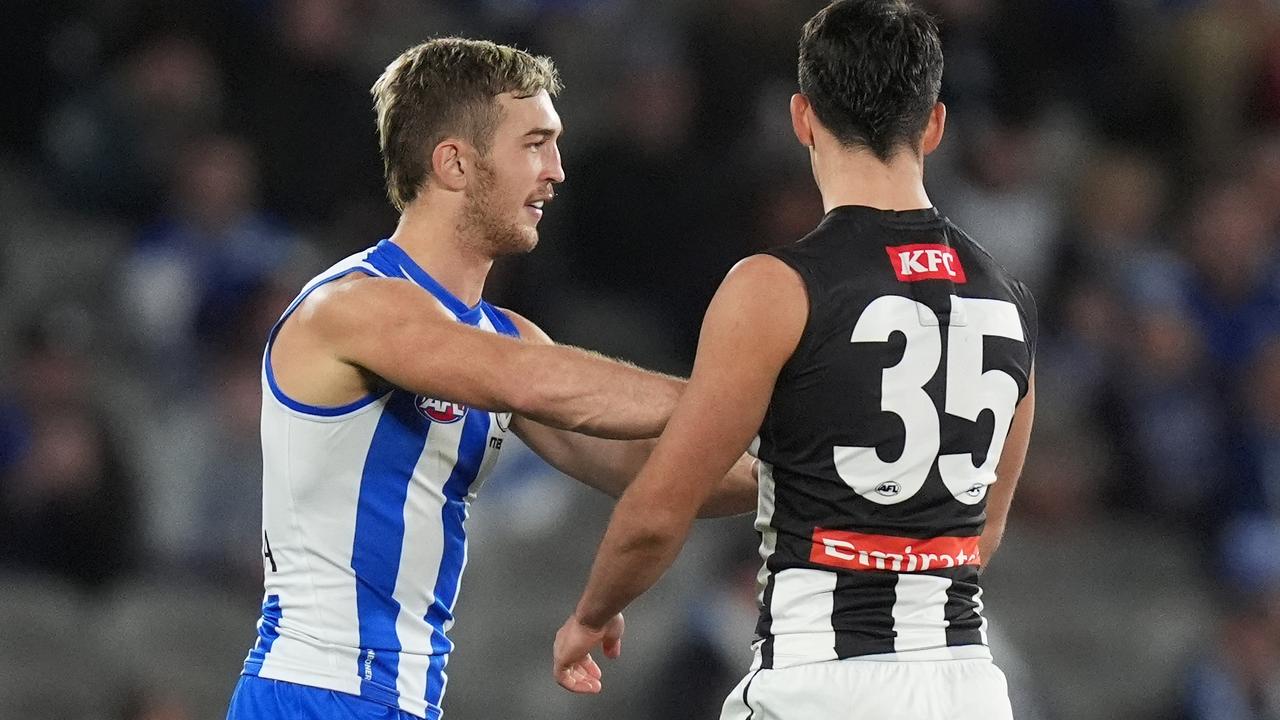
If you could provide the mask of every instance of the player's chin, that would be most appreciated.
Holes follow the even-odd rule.
[[[518,225],[511,228],[511,232],[506,235],[504,240],[500,241],[496,250],[496,255],[516,255],[525,254],[533,250],[539,242],[539,236],[535,228],[524,225]]]
[[[524,252],[530,251],[539,243],[539,235],[537,227],[537,221],[530,223],[523,223],[519,225],[519,231],[520,241]]]

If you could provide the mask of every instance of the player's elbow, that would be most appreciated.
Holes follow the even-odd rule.
[[[694,508],[683,503],[661,503],[651,501],[642,503],[644,507],[642,515],[643,519],[635,523],[629,534],[632,545],[638,550],[660,554],[673,547],[678,547],[687,533],[697,513]],[[627,503],[629,508],[621,508],[626,501],[625,497],[616,513],[634,509],[638,505]]]
[[[653,559],[661,558],[671,553],[672,549],[679,546],[679,532],[675,527],[671,527],[658,523],[647,523],[639,527],[634,528],[629,532],[623,548],[625,554]]]

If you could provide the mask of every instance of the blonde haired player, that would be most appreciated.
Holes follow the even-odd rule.
[[[561,86],[551,61],[494,43],[443,37],[411,48],[393,62],[373,88],[389,198],[402,214],[393,236],[340,262],[307,284],[270,333],[263,362],[263,547],[265,594],[258,634],[227,712],[229,720],[441,717],[454,608],[467,552],[465,523],[470,505],[510,430],[564,473],[617,496],[647,456],[651,443],[620,441],[659,434],[684,383],[553,343],[532,322],[482,300],[483,283],[495,257],[529,251],[538,243],[537,224],[563,175],[558,147],[561,124],[550,99]],[[753,504],[754,480],[740,461],[705,512],[744,512]]]

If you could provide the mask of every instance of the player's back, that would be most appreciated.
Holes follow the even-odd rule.
[[[1035,341],[1035,316],[1029,293],[973,241],[933,209],[897,212],[849,205],[832,210],[814,231],[797,243],[769,251],[801,275],[809,297],[809,317],[797,349],[780,374],[759,434],[757,453],[761,461],[761,497],[757,526],[762,538],[761,603],[759,664],[766,668],[861,656],[907,659],[988,658],[978,576],[978,540],[984,525],[987,486],[991,484],[1016,404],[1027,392]]]

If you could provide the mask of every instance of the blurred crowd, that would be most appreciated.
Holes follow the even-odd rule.
[[[390,235],[397,218],[384,197],[369,86],[398,51],[433,35],[460,34],[514,44],[554,58],[567,87],[559,99],[567,179],[543,222],[539,249],[496,266],[486,296],[538,321],[553,337],[677,373],[691,366],[701,314],[724,272],[746,254],[801,238],[823,214],[803,150],[791,136],[787,111],[800,26],[822,0],[10,0],[0,37],[0,353],[0,565],[11,578],[59,578],[95,608],[138,581],[241,595],[252,609],[260,581],[259,361],[267,330],[304,280],[332,262]],[[1040,319],[1037,426],[1004,548],[988,574],[988,603],[1021,718],[1280,719],[1280,4],[1266,0],[926,0],[943,30],[948,135],[925,171],[933,202],[1034,290]],[[478,534],[461,603],[457,668],[447,707],[451,718],[569,716],[606,707],[618,719],[710,717],[744,668],[752,626],[754,539],[745,520],[706,525],[632,630],[656,637],[639,641],[615,705],[574,705],[543,686],[550,636],[579,588],[609,508],[515,448],[473,512]],[[215,717],[222,712],[142,681],[87,717],[163,720]],[[253,640],[252,611],[243,616],[243,649]],[[494,671],[509,677],[502,688],[480,687]],[[224,670],[227,693],[238,670],[233,659]],[[19,662],[0,649],[0,669]]]

